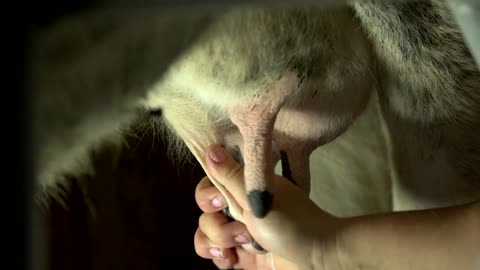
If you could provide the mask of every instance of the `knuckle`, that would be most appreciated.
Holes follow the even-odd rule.
[[[200,216],[199,221],[199,229],[203,231],[204,231],[204,229],[208,227],[208,218],[209,218],[208,214],[204,213]]]
[[[199,219],[199,229],[205,234],[209,241],[220,247],[224,248],[228,248],[233,246],[233,241],[230,236],[231,234],[227,228],[227,227],[222,225],[222,220],[219,219],[222,217],[215,217],[214,215],[202,214]]]
[[[202,194],[202,191],[212,185],[209,184],[210,180],[206,177],[204,177],[197,185],[195,189],[195,195],[196,197]]]
[[[207,188],[206,187],[212,186],[212,182],[210,180],[208,176],[204,176],[201,180],[197,186],[203,187]]]
[[[200,194],[198,194],[197,190],[195,193],[195,201],[198,206],[200,206],[201,202],[200,198]]]
[[[222,213],[217,212],[215,213],[204,213],[200,216],[199,221],[199,226],[201,230],[205,233],[218,229],[224,221],[224,217]]]
[[[223,269],[228,270],[226,269],[231,269],[232,265],[229,261],[230,260],[223,260],[213,259],[213,263],[217,266],[218,269]]]
[[[200,256],[201,257],[205,257],[204,250],[205,242],[204,244],[205,239],[201,237],[202,234],[199,227],[197,230],[194,237],[194,247],[196,254]]]
[[[197,189],[195,192],[195,200],[198,206],[202,206],[203,202],[202,198],[202,194],[200,190]]]
[[[197,255],[203,257],[203,253],[201,248],[199,244],[196,242],[194,246],[195,252]]]
[[[229,235],[227,231],[223,230],[220,228],[219,228],[215,230],[212,230],[212,235],[209,237],[213,243],[214,243],[220,247],[225,248],[229,248],[233,245],[231,245],[232,242]]]

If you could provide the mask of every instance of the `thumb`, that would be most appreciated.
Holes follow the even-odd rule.
[[[222,146],[215,145],[206,149],[206,165],[210,173],[215,179],[214,179],[217,183],[222,185],[233,197],[242,209],[249,209],[245,190],[243,170],[240,164],[234,160]]]

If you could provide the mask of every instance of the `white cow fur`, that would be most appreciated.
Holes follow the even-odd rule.
[[[378,62],[378,81],[379,100],[377,113],[383,116],[374,116],[367,110],[371,123],[384,118],[386,131],[379,125],[373,134],[361,128],[362,118],[350,130],[335,141],[315,153],[334,152],[313,168],[323,172],[320,178],[329,176],[342,192],[346,189],[363,191],[361,187],[346,181],[348,188],[343,188],[333,178],[343,177],[337,168],[352,171],[352,181],[366,175],[358,172],[372,170],[381,167],[382,172],[374,173],[379,192],[390,192],[389,196],[377,196],[378,206],[352,209],[356,206],[334,207],[334,195],[328,203],[332,211],[347,215],[373,211],[396,210],[441,206],[479,199],[480,194],[476,179],[479,175],[479,145],[477,137],[479,129],[479,78],[478,71],[444,2],[438,0],[421,3],[394,4],[387,1],[376,3],[355,4],[355,9],[373,45]],[[33,51],[33,82],[34,88],[33,108],[35,157],[38,183],[42,186],[54,186],[63,172],[74,173],[88,168],[87,152],[108,138],[115,139],[118,130],[126,128],[135,116],[135,107],[152,87],[162,79],[163,73],[179,55],[187,49],[212,20],[218,18],[215,12],[170,11],[127,17],[96,15],[67,18],[39,35]],[[368,161],[355,169],[347,160],[364,152],[359,149],[365,147],[371,151]],[[222,111],[215,107],[201,109],[202,114],[188,103],[186,109],[196,114],[197,120]],[[379,145],[366,145],[363,134],[378,137]],[[179,95],[170,101],[179,106],[191,97]],[[218,141],[217,134],[207,132],[206,142]],[[346,166],[331,163],[335,156],[344,161]],[[230,127],[231,123],[225,118],[217,125]],[[312,197],[320,196],[321,191],[313,188]],[[385,25],[393,25],[397,31],[385,30]],[[192,125],[207,123],[193,120]],[[414,26],[423,27],[416,32]]]

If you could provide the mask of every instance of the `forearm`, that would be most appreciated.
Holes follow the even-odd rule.
[[[318,265],[317,269],[327,270],[340,269],[376,269],[401,270],[408,269],[413,270],[470,269],[475,270],[480,269],[480,201],[475,204],[431,210],[426,210],[367,216],[344,219],[344,224],[338,232],[335,247],[319,245],[314,253],[314,265]]]

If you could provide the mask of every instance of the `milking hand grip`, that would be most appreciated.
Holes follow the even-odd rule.
[[[231,215],[228,207],[224,209],[223,208],[223,212],[230,222],[233,221],[235,221],[235,218]],[[266,250],[262,247],[253,239],[252,244],[253,247],[259,251],[264,251]]]
[[[296,184],[296,183],[293,179],[289,164],[288,158],[286,152],[282,151],[280,151],[281,161],[282,172],[282,176],[293,183]],[[243,166],[243,160],[242,156],[238,147],[235,147],[235,149],[231,149],[231,154],[234,159]],[[232,216],[230,212],[229,207],[226,207],[223,211],[224,215],[227,217],[230,222],[232,221],[236,221],[236,219]],[[253,239],[252,244],[253,247],[259,251],[267,251],[261,246]]]

